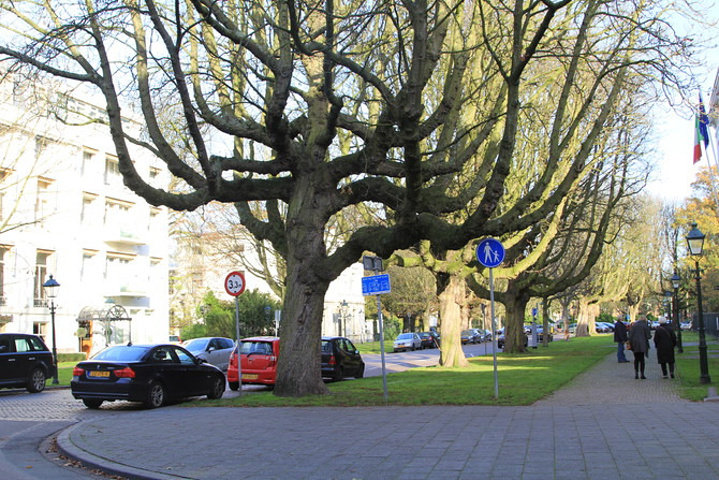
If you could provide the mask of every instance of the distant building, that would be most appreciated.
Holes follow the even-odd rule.
[[[166,208],[151,206],[124,186],[108,128],[91,120],[105,116],[103,107],[47,85],[39,86],[6,78],[0,85],[0,332],[23,332],[40,334],[51,348],[51,318],[42,284],[52,275],[60,283],[55,320],[58,352],[94,352],[110,343],[168,341],[168,217]],[[138,149],[133,156],[137,170],[150,182],[158,186],[168,185],[159,160]],[[140,132],[141,124],[126,117],[125,128],[134,133]],[[58,117],[78,126],[72,126],[60,121]]]
[[[218,237],[218,232],[193,235],[189,234],[174,238],[176,249],[173,254],[173,264],[171,268],[171,318],[175,324],[186,324],[189,320],[200,321],[197,311],[206,291],[211,290],[218,299],[229,300],[233,299],[224,291],[224,281],[228,273],[236,270],[242,272],[245,277],[247,290],[255,290],[276,296],[262,275],[242,266],[242,262],[256,266],[260,264],[259,255],[250,241],[243,241],[240,234],[231,242]],[[372,340],[376,331],[376,322],[365,320],[365,300],[362,294],[361,278],[364,274],[362,263],[357,263],[345,270],[340,277],[331,283],[325,298],[322,326],[322,334],[330,336],[340,335],[345,336],[358,343]],[[217,247],[219,242],[235,252],[223,252]],[[272,312],[273,317],[282,313]]]

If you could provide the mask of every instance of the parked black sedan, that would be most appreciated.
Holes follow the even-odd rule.
[[[221,398],[225,389],[225,377],[221,370],[195,357],[182,347],[172,344],[148,345],[129,345],[110,346],[97,354],[91,359],[81,362],[74,368],[71,389],[73,396],[77,399],[81,399],[88,408],[98,409],[104,401],[124,400],[143,403],[147,408],[156,408],[162,406],[167,400],[206,395],[210,399]]]
[[[341,380],[346,377],[362,378],[364,375],[365,365],[359,352],[351,341],[344,337],[322,337],[321,364],[322,376],[337,381]]]

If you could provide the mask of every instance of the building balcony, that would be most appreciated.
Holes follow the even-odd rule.
[[[134,246],[147,244],[147,240],[146,238],[147,234],[145,231],[141,232],[136,228],[120,227],[106,227],[104,230],[104,239],[105,243],[109,243]]]
[[[121,282],[109,286],[105,289],[106,293],[104,295],[107,297],[144,297],[148,296],[148,289],[146,283],[143,283],[132,280]]]

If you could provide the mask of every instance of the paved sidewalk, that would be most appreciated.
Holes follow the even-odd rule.
[[[58,438],[59,446],[70,456],[130,478],[173,479],[444,479],[695,479],[719,478],[719,403],[692,403],[677,398],[672,380],[661,379],[655,357],[648,360],[647,380],[634,380],[632,363],[617,364],[615,355],[608,355],[606,359],[553,395],[529,407],[472,407],[270,408],[194,408],[170,407],[149,411],[110,411],[65,430]]]

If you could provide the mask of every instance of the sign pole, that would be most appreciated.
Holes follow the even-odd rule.
[[[244,292],[246,285],[244,275],[238,271],[233,271],[226,276],[225,283],[225,289],[227,293],[235,298],[235,311],[236,333],[237,354],[239,394],[241,397],[242,393],[241,349],[241,344],[239,314],[239,296]]]
[[[503,262],[505,254],[505,250],[501,242],[493,238],[487,238],[480,241],[476,248],[476,257],[480,264],[489,269],[490,305],[490,309],[492,325],[493,357],[495,399],[499,398],[498,375],[497,350],[497,339],[495,309],[493,269],[498,266]]]
[[[383,320],[381,308],[381,301],[379,293],[376,297],[377,297],[378,312],[379,332],[380,336],[381,356],[382,371],[383,383],[383,389],[384,401],[387,402],[388,400],[387,374],[386,370],[385,355],[384,339],[383,326]]]
[[[236,332],[237,351],[238,377],[239,388],[238,391],[240,397],[242,394],[242,379],[241,356],[240,326],[239,317],[239,294],[235,298],[235,310]]]
[[[494,388],[495,394],[495,399],[498,399],[499,395],[498,380],[497,346],[496,321],[495,312],[494,291],[493,268],[489,268],[490,301],[490,310],[492,325],[493,353]]]
[[[365,297],[376,293],[380,341],[384,400],[388,402],[387,372],[386,369],[384,340],[383,323],[383,318],[381,308],[381,293],[390,293],[391,289],[389,274],[377,275],[383,268],[382,259],[374,256],[363,256],[363,266],[366,271],[373,271],[376,275],[369,277],[363,277],[362,282],[362,292]]]

